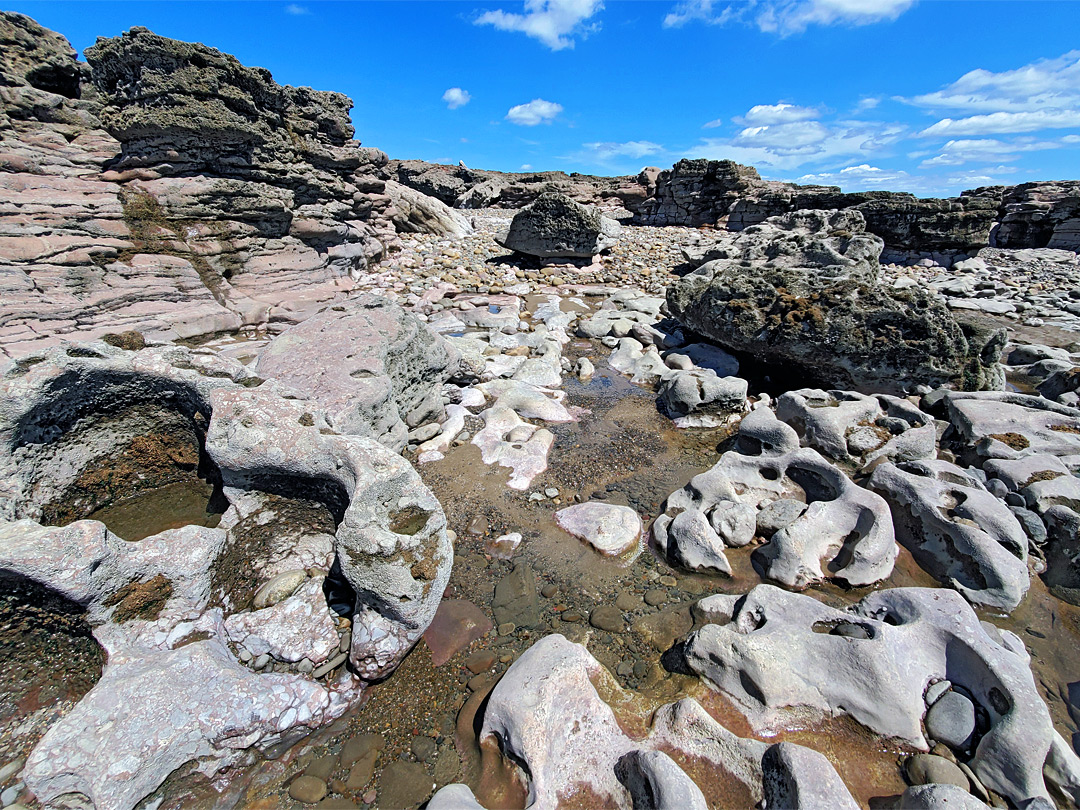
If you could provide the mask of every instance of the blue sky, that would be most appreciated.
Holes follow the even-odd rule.
[[[765,178],[840,185],[846,190],[883,188],[936,196],[988,184],[1080,178],[1080,3],[1073,0],[664,0],[535,0],[410,2],[91,2],[9,2],[3,7],[25,13],[67,36],[78,50],[137,24],[177,39],[203,42],[270,70],[278,82],[339,91],[353,97],[357,139],[396,158],[414,158],[508,171],[557,169],[599,174],[633,174],[646,165],[668,166],[682,157],[729,158],[756,166]]]

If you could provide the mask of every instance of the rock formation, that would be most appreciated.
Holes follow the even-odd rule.
[[[590,258],[611,247],[617,239],[620,230],[618,223],[602,214],[599,210],[580,204],[563,194],[547,192],[516,214],[505,236],[500,241],[506,248],[522,253],[543,258]]]
[[[844,388],[904,391],[921,384],[938,385],[952,380],[974,389],[1000,384],[995,367],[1004,336],[965,330],[953,317],[940,297],[917,286],[896,292],[878,284],[878,259],[882,244],[880,238],[866,233],[862,215],[856,211],[805,211],[773,218],[743,231],[714,247],[710,255],[719,255],[669,287],[668,304],[673,316],[689,329],[706,336],[728,350],[753,355],[755,359]]]

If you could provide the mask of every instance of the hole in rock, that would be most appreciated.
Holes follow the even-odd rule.
[[[357,601],[357,594],[355,590],[345,577],[341,569],[339,561],[335,558],[333,565],[323,582],[323,592],[330,609],[339,616],[352,619]]]
[[[396,534],[408,536],[415,536],[425,528],[431,515],[427,510],[415,505],[410,505],[389,515],[390,520],[389,527],[390,531]]]
[[[833,501],[838,497],[839,493],[836,487],[818,472],[808,469],[792,466],[786,472],[787,477],[803,488],[806,495],[806,500],[808,504],[819,501]]]
[[[767,480],[774,481],[778,480],[780,477],[779,471],[774,468],[768,467],[762,468],[760,473],[762,477]]]
[[[91,517],[100,520],[122,538],[134,541],[164,530],[190,524],[214,526],[227,505],[221,492],[220,473],[205,451],[205,432],[211,410],[194,387],[182,382],[137,374],[80,369],[57,376],[39,398],[39,403],[21,416],[16,425],[13,442],[32,503],[21,505],[22,516],[34,517],[51,526]]]
[[[82,607],[53,589],[11,572],[0,572],[0,760],[6,762],[27,755],[56,716],[56,712],[40,710],[60,704],[72,706],[98,682],[105,659],[104,652],[94,637]]]

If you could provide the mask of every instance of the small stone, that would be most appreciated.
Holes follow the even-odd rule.
[[[643,608],[643,603],[641,598],[634,594],[623,590],[616,598],[615,605],[620,611],[630,612]]]
[[[238,652],[238,657],[241,662],[246,664],[252,661],[253,657],[250,651],[245,648],[241,647]],[[0,769],[0,782],[4,781],[3,775],[3,769]]]
[[[482,515],[478,515],[471,520],[467,528],[467,532],[475,536],[479,536],[485,534],[489,529],[489,523],[486,517]]]
[[[948,760],[932,754],[917,754],[910,757],[905,761],[904,768],[908,780],[912,785],[933,784],[937,783],[954,785],[969,790],[969,783],[967,778],[957,766]]]
[[[931,706],[943,695],[951,688],[951,682],[944,679],[928,686],[924,698],[926,705]]]
[[[582,621],[582,615],[575,611],[568,611],[560,615],[561,621],[569,623],[577,623]]]
[[[805,512],[807,508],[806,503],[792,499],[778,499],[766,505],[757,514],[757,533],[766,539],[770,538],[778,531],[787,527]]]
[[[419,761],[428,761],[436,754],[438,747],[435,741],[431,737],[425,736],[414,737],[410,745],[410,749],[414,757]]]
[[[263,669],[270,663],[270,657],[267,653],[263,653],[256,658],[253,663],[253,668],[257,670]]]
[[[368,804],[373,804],[377,797],[377,793],[373,790],[365,792],[362,796],[362,801]]]
[[[308,674],[312,672],[314,668],[313,663],[308,658],[304,658],[297,664],[297,671],[303,674]]]
[[[378,750],[371,750],[354,762],[351,767],[345,784],[348,790],[354,791],[359,790],[367,786],[373,778],[378,754]]]
[[[328,791],[326,782],[311,776],[303,775],[294,780],[289,788],[289,796],[299,802],[307,804],[314,804],[326,796]]]
[[[549,487],[544,490],[545,496],[549,498],[553,498],[557,497],[560,493],[559,489],[553,487]]]
[[[466,658],[465,665],[474,675],[489,670],[494,665],[496,657],[495,653],[487,650],[481,650],[473,653]]]
[[[649,667],[645,661],[637,660],[633,666],[633,673],[636,678],[642,679],[647,675]]]
[[[658,606],[664,604],[667,600],[667,591],[660,589],[650,589],[645,592],[644,599],[645,603],[651,606]]]
[[[975,715],[973,703],[966,697],[954,691],[949,691],[940,697],[927,712],[925,721],[928,734],[934,739],[944,743],[954,749],[965,749],[970,742],[975,728]]]
[[[627,677],[633,673],[633,665],[627,661],[621,661],[616,668],[616,673],[621,677]]]
[[[304,771],[304,775],[313,777],[324,781],[328,780],[333,773],[337,769],[339,762],[339,756],[331,754],[315,758]]]
[[[500,624],[497,628],[497,633],[501,636],[508,636],[515,632],[517,626],[512,622],[507,622]]]
[[[305,569],[297,569],[284,572],[274,577],[262,585],[256,592],[253,599],[253,607],[257,610],[273,606],[283,601],[293,594],[303,583],[308,576]]]
[[[378,801],[379,807],[392,808],[409,808],[419,805],[428,798],[434,787],[434,782],[423,765],[403,760],[396,760],[386,767],[380,775],[380,786]]]
[[[385,748],[385,741],[381,734],[370,732],[365,732],[349,739],[343,744],[340,755],[343,767],[351,767],[353,763],[373,752],[377,754]]]
[[[6,764],[2,767],[0,767],[0,783],[4,783],[12,776],[19,772],[24,767],[24,760],[20,758]]]
[[[480,691],[488,684],[491,679],[489,673],[485,672],[476,675],[469,679],[466,684],[467,688],[472,692],[476,692]]]
[[[660,584],[669,587],[677,587],[677,580],[674,576],[668,575],[661,575],[659,579]]]
[[[549,599],[552,598],[558,594],[558,587],[549,583],[544,585],[541,590],[541,595],[545,598]]]
[[[621,612],[618,608],[612,605],[604,605],[594,609],[591,613],[589,620],[593,627],[609,632],[616,633],[621,633],[626,631],[626,625]]]

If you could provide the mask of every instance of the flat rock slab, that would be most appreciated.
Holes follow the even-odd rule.
[[[642,522],[636,511],[629,507],[601,503],[589,502],[568,507],[555,513],[555,521],[559,527],[570,534],[583,540],[604,555],[613,556],[631,555],[630,559],[636,558],[641,549],[640,540],[642,532]]]
[[[444,664],[473,641],[485,635],[492,627],[492,623],[478,606],[466,600],[454,599],[444,599],[440,604],[434,618],[424,634],[424,639],[431,651],[433,665],[440,666]]]

